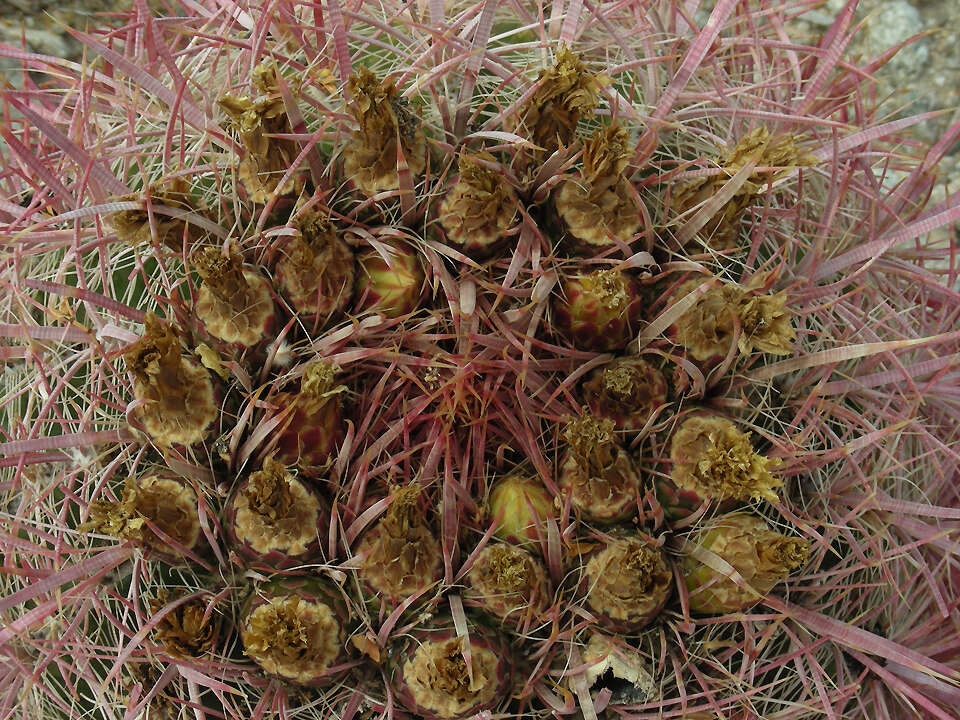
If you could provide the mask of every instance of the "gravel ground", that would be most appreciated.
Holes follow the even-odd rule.
[[[917,42],[901,51],[878,75],[880,93],[888,97],[886,107],[892,113],[898,110],[918,112],[941,109],[946,110],[943,116],[917,127],[917,133],[928,142],[935,141],[950,123],[960,118],[960,29],[956,22],[960,15],[960,0],[861,0],[855,19],[867,19],[864,30],[858,34],[849,50],[852,54],[869,55],[920,33],[925,33]],[[128,5],[130,0],[0,0],[0,41],[19,46],[22,32],[29,50],[71,58],[79,57],[82,47],[63,30],[63,24],[83,29],[88,23],[101,21],[104,15]],[[801,32],[818,33],[827,28],[845,4],[847,0],[826,0],[819,9],[806,15],[806,20],[797,27]],[[952,190],[960,190],[960,146],[941,167],[942,179]],[[708,9],[714,3],[707,0],[701,5]]]

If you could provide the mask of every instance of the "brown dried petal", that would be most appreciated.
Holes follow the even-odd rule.
[[[169,545],[148,529],[147,520],[183,548],[190,549],[196,545],[200,536],[200,524],[196,507],[197,499],[192,489],[176,480],[154,476],[148,476],[135,480],[129,477],[119,501],[96,501],[91,503],[89,519],[79,528],[84,531],[94,530],[123,539],[135,540],[162,552],[177,553],[177,549]]]
[[[235,254],[225,255],[217,248],[205,248],[194,256],[194,266],[203,281],[197,295],[194,311],[209,333],[224,342],[252,346],[264,339],[274,313],[273,301],[268,282],[256,273],[244,269],[241,257]]]
[[[576,54],[561,46],[558,51],[553,66],[549,69],[540,72],[537,89],[521,110],[520,129],[535,143],[549,152],[556,150],[560,144],[569,145],[573,140],[576,126],[580,119],[591,115],[597,104],[602,84],[600,76],[589,72]]]
[[[148,210],[144,207],[141,209],[120,211],[109,215],[109,221],[116,231],[118,238],[133,245],[150,244],[153,237]],[[198,214],[202,212],[190,196],[188,184],[181,178],[174,178],[168,182],[151,185],[147,193],[150,197],[151,206],[164,206]],[[197,241],[202,235],[200,228],[179,218],[174,218],[162,213],[154,213],[154,226],[156,230],[156,239],[176,252],[182,250],[184,231],[186,226],[188,241]],[[120,201],[141,200],[139,193],[116,198]]]
[[[727,283],[709,289],[676,322],[677,342],[681,345],[698,361],[704,361],[727,353],[733,341],[735,326],[744,292],[742,288],[735,283]],[[696,289],[702,283],[698,280],[692,280],[680,286],[677,292],[677,299],[681,298]]]
[[[585,407],[581,416],[569,421],[564,432],[564,438],[571,449],[582,471],[586,473],[600,474],[613,463],[616,446],[613,434],[615,423],[608,419],[595,419]]]
[[[201,598],[195,598],[186,602],[164,615],[153,631],[153,639],[173,656],[182,658],[199,657],[211,649],[216,639],[216,623],[208,616],[205,620],[206,604]],[[160,590],[157,596],[150,604],[152,613],[157,613],[173,600],[165,590]]]
[[[341,627],[331,608],[323,602],[309,602],[294,595],[270,599],[267,603],[254,608],[242,625],[241,634],[245,653],[256,661],[265,671],[296,682],[307,683],[315,679],[320,672],[334,665],[340,653]]]
[[[471,667],[469,671],[463,656],[463,640],[455,637],[439,642],[426,642],[419,646],[411,659],[405,662],[402,669],[403,676],[417,705],[433,712],[442,718],[453,718],[463,714],[477,706],[486,704],[493,700],[499,685],[497,674],[498,659],[493,651],[485,647],[475,646],[471,648]]]
[[[546,584],[544,571],[529,553],[519,548],[506,544],[493,544],[487,546],[476,559],[467,575],[469,584],[464,596],[480,603],[503,618],[524,608],[538,609],[545,602]]]
[[[773,295],[760,296],[756,295],[747,295],[742,298],[738,310],[741,326],[741,334],[739,340],[739,351],[747,355],[755,350],[773,354],[789,354],[793,352],[793,344],[796,338],[795,332],[791,324],[791,313],[786,307],[786,292]]]
[[[678,486],[719,501],[730,499],[743,501],[762,498],[775,503],[778,499],[774,489],[781,486],[782,482],[773,476],[769,470],[779,462],[757,454],[750,441],[748,433],[741,432],[734,423],[724,418],[695,416],[684,421],[673,435],[670,448],[671,478]]]
[[[588,560],[585,570],[589,589],[588,604],[596,611],[615,621],[628,623],[652,619],[652,615],[658,611],[670,590],[672,576],[661,551],[654,549],[638,538],[622,538],[614,540]]]
[[[249,543],[255,552],[265,555],[274,551],[279,551],[291,556],[301,555],[307,552],[310,544],[316,541],[319,516],[322,507],[316,497],[282,465],[270,458],[266,458],[262,471],[253,472],[236,499],[236,511],[235,530],[240,541]]]
[[[344,173],[367,195],[399,188],[399,178],[397,170],[398,142],[411,173],[416,176],[423,172],[426,164],[426,140],[417,115],[409,110],[405,99],[401,97],[392,80],[382,82],[367,68],[360,65],[348,81],[348,90],[353,100],[347,108],[359,127],[344,150]]]
[[[476,156],[464,155],[459,162],[459,179],[441,203],[439,219],[451,241],[461,245],[490,245],[500,238],[511,225],[516,214],[516,197],[502,177],[477,160],[493,157],[485,155]]]

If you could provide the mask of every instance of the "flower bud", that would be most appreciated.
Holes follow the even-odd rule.
[[[148,556],[171,563],[183,562],[186,552],[198,553],[207,549],[201,530],[196,492],[181,479],[162,474],[150,474],[139,478],[128,478],[119,501],[99,500],[91,503],[88,518],[79,528],[83,531],[96,531],[126,540],[133,540],[142,547]],[[170,542],[157,533],[158,531],[168,538]]]
[[[341,396],[346,387],[336,384],[336,374],[339,368],[323,361],[314,361],[307,365],[301,379],[299,392],[282,392],[272,397],[270,402],[276,406],[278,413],[289,411],[287,418],[278,429],[279,435],[276,446],[276,458],[285,464],[298,466],[304,473],[313,476],[318,475],[329,466],[339,450],[345,435]]]
[[[641,485],[640,474],[628,453],[616,444],[613,434],[614,422],[610,420],[596,420],[587,411],[582,416],[569,422],[564,435],[569,446],[559,468],[558,485],[566,492],[571,493],[571,504],[584,519],[599,522],[609,522],[629,517],[637,509],[637,498]]]
[[[147,313],[144,335],[124,352],[124,361],[128,370],[134,375],[133,394],[136,399],[144,401],[133,413],[155,444],[162,448],[174,445],[192,446],[203,440],[219,415],[213,384],[208,371],[199,363],[182,353],[178,335],[170,325],[162,325],[153,313]]]
[[[512,226],[517,210],[517,199],[503,177],[483,164],[482,160],[495,161],[492,155],[484,153],[479,155],[462,155],[459,162],[459,174],[453,186],[446,194],[439,206],[439,227],[447,242],[457,247],[474,260],[487,259],[504,246],[505,232]]]
[[[525,550],[508,544],[493,543],[487,545],[477,556],[467,574],[467,584],[463,594],[464,600],[467,604],[478,608],[513,626],[522,626],[527,618],[533,618],[543,611],[550,596],[550,592],[545,569],[540,561]]]
[[[458,637],[451,623],[447,622],[436,628],[414,631],[414,640],[401,652],[392,680],[397,699],[412,713],[426,720],[452,720],[472,716],[482,710],[494,707],[508,695],[512,674],[511,661],[506,649],[497,635],[479,625],[472,625],[469,630],[469,666],[464,656],[466,645],[464,638]]]
[[[783,484],[769,471],[779,463],[756,453],[750,441],[750,435],[739,430],[733,422],[717,415],[695,415],[683,421],[673,434],[670,444],[670,476],[657,481],[658,498],[668,518],[674,519],[687,516],[705,502],[717,502],[721,512],[731,509],[738,503],[762,498],[772,502],[779,500],[774,490]]]
[[[273,328],[276,317],[271,289],[268,280],[252,270],[244,269],[240,255],[225,255],[217,248],[207,248],[194,255],[195,268],[202,279],[194,307],[194,313],[211,336],[225,343],[243,348],[252,348],[267,340]]]
[[[424,287],[424,273],[414,250],[394,245],[389,262],[382,257],[378,251],[372,248],[362,252],[358,256],[359,269],[355,283],[355,295],[360,311],[368,311],[394,318],[413,312],[419,304]]]
[[[758,602],[793,571],[806,564],[810,544],[804,539],[786,536],[772,530],[763,519],[746,513],[732,513],[717,518],[701,526],[689,542],[720,557],[734,568],[745,582],[745,586],[714,570],[688,552],[682,559],[681,568],[687,586],[691,611],[700,614],[722,614],[747,609]]]
[[[363,534],[355,553],[363,558],[359,572],[360,578],[375,594],[395,603],[439,582],[443,572],[443,554],[441,546],[426,521],[424,511],[420,506],[421,486],[415,483],[404,487],[395,488],[391,494],[391,502],[381,519]]]
[[[224,527],[231,544],[255,568],[269,572],[281,570],[315,561],[321,556],[320,544],[327,534],[328,511],[316,493],[301,482],[280,463],[268,457],[260,469],[238,484],[227,501],[224,512]]]
[[[587,556],[580,591],[585,597],[588,608],[604,626],[616,632],[633,633],[646,626],[661,612],[672,592],[673,577],[663,551],[641,536],[633,534],[616,534],[603,547]]]
[[[497,524],[495,536],[509,543],[530,546],[537,546],[546,539],[546,519],[555,516],[555,500],[539,479],[517,473],[513,473],[497,481],[491,489],[488,500],[488,514]]]
[[[318,213],[310,213],[297,220],[297,234],[283,246],[283,257],[277,262],[276,271],[277,282],[281,290],[308,329],[312,330],[321,327],[331,318],[344,312],[352,298],[355,275],[355,263],[352,250],[344,241],[337,237],[335,229],[329,219]]]
[[[635,357],[618,359],[592,371],[582,386],[582,394],[592,414],[597,417],[612,420],[617,430],[636,432],[641,430],[655,410],[667,402],[668,390],[667,381],[662,372],[645,360]]]
[[[334,684],[347,670],[343,666],[348,660],[345,649],[348,614],[338,591],[327,583],[315,578],[290,578],[268,584],[251,598],[240,617],[240,635],[245,653],[267,673],[296,684],[314,686],[328,686]]]
[[[616,269],[605,269],[567,277],[561,281],[561,293],[553,299],[554,323],[558,330],[569,339],[576,349],[606,352],[624,348],[633,337],[638,329],[640,298],[639,287],[633,278]]]

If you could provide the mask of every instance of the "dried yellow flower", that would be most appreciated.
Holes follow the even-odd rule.
[[[774,490],[783,484],[769,470],[780,462],[757,454],[751,443],[749,434],[739,430],[733,422],[717,416],[693,416],[684,421],[673,435],[670,446],[671,478],[678,488],[695,492],[702,498],[720,501],[731,499],[743,501],[762,498],[775,503],[779,499]]]
[[[500,244],[504,234],[512,226],[517,210],[517,199],[503,177],[483,164],[481,160],[495,160],[488,152],[475,155],[462,155],[459,161],[459,176],[457,181],[441,202],[439,210],[439,221],[449,241],[463,248],[464,252],[482,257],[489,256]]]
[[[512,545],[498,543],[489,545],[477,556],[467,575],[468,584],[464,591],[464,598],[476,603],[486,610],[501,618],[510,618],[520,623],[527,612],[539,612],[547,599],[547,587],[545,571],[540,563],[528,552]]]
[[[150,475],[139,479],[128,478],[119,501],[96,501],[91,503],[88,520],[79,527],[81,531],[97,531],[122,539],[129,539],[143,544],[148,548],[168,555],[179,556],[182,551],[163,540],[150,529],[147,521],[173,540],[177,545],[189,550],[197,546],[201,531],[197,508],[197,499],[193,490],[177,480]]]
[[[194,312],[211,335],[227,343],[238,343],[248,347],[256,345],[267,337],[275,312],[269,282],[253,271],[244,269],[241,257],[235,254],[224,255],[218,248],[207,247],[196,254],[193,260],[195,269],[203,281],[197,293]]]
[[[311,683],[325,670],[333,666],[340,654],[341,638],[341,626],[331,608],[323,602],[311,602],[294,595],[273,598],[252,610],[241,627],[241,636],[245,653],[255,661],[267,672],[297,683]]]
[[[116,231],[118,238],[133,245],[149,244],[154,239],[179,253],[183,248],[184,232],[186,231],[188,245],[200,239],[203,235],[203,231],[195,225],[187,223],[184,219],[176,218],[160,213],[154,213],[155,237],[151,228],[148,211],[143,207],[142,209],[124,210],[109,215],[109,221]],[[181,178],[173,178],[169,182],[152,184],[148,191],[152,205],[164,206],[193,213],[200,213],[201,211],[190,196],[188,183]],[[142,199],[139,193],[115,198],[119,201],[138,201]]]
[[[144,400],[145,404],[135,409],[134,414],[154,442],[161,447],[179,444],[190,446],[203,440],[219,412],[215,399],[213,385],[208,372],[203,366],[182,353],[178,336],[170,325],[163,325],[151,312],[146,317],[144,335],[123,354],[126,367],[134,375],[133,394],[139,400]]]
[[[317,498],[280,463],[267,457],[262,469],[252,474],[235,498],[236,514],[234,531],[239,542],[248,544],[258,554],[265,555],[271,552],[281,552],[293,559],[308,552],[311,544],[317,541],[321,505]]]
[[[153,639],[172,656],[183,658],[199,657],[210,650],[216,640],[217,625],[212,617],[206,617],[206,605],[201,599],[195,598],[182,604],[166,614],[153,630]],[[161,589],[150,603],[151,612],[156,614],[173,599],[166,590]]]
[[[562,45],[558,50],[552,67],[541,72],[538,77],[536,90],[520,111],[519,132],[526,135],[536,144],[548,152],[553,152],[561,145],[569,145],[573,140],[577,124],[581,118],[591,116],[597,104],[603,83],[602,77],[589,71],[578,55]]]
[[[661,551],[651,546],[639,538],[625,537],[615,539],[589,559],[585,569],[588,606],[610,625],[632,630],[639,629],[650,622],[662,609],[672,590],[672,575]]]
[[[406,99],[402,97],[391,79],[380,82],[371,70],[360,65],[348,81],[348,88],[352,101],[348,109],[360,128],[352,134],[350,143],[343,149],[344,173],[366,195],[399,188],[399,178],[397,170],[398,145],[413,176],[421,175],[426,165],[426,138],[420,126],[420,118],[408,108]]]
[[[497,674],[498,658],[489,648],[474,645],[471,649],[471,666],[469,670],[463,657],[463,642],[461,638],[454,637],[440,642],[425,642],[418,647],[412,658],[405,662],[402,669],[403,678],[409,688],[415,702],[420,707],[434,712],[441,718],[452,718],[459,717],[475,707],[489,703],[495,697],[499,684]]]
[[[723,170],[722,174],[696,179],[685,184],[673,193],[672,210],[675,215],[681,215],[704,203],[717,194],[726,182],[749,162],[754,161],[757,167],[777,167],[785,170],[815,164],[816,158],[803,153],[797,146],[793,135],[780,135],[772,138],[766,127],[760,126],[744,137],[717,162]],[[753,172],[733,197],[708,221],[703,230],[706,234],[709,247],[718,250],[728,250],[737,246],[740,226],[744,211],[761,191],[765,185],[778,177],[783,171],[775,172],[765,170]]]

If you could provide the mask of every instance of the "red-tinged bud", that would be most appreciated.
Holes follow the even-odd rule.
[[[502,176],[491,169],[482,161],[496,162],[494,158],[486,152],[478,155],[462,155],[459,162],[459,175],[439,205],[439,228],[445,240],[475,260],[487,259],[503,248],[506,233],[513,223],[517,212],[517,198]]]
[[[604,129],[599,129],[585,143],[583,157],[583,169],[579,176],[564,182],[555,196],[555,207],[565,230],[567,243],[577,252],[591,256],[621,244],[628,244],[641,225],[642,215],[636,193],[623,173],[632,154],[627,131],[614,124]]]
[[[488,516],[497,523],[495,535],[506,542],[526,546],[530,548],[537,547],[547,538],[546,519],[556,516],[555,499],[539,479],[514,472],[497,481],[491,489],[488,500]]]
[[[245,653],[267,673],[288,682],[309,686],[329,686],[341,679],[347,670],[346,638],[349,620],[347,609],[337,589],[325,581],[315,578],[286,578],[263,586],[253,595],[242,612],[239,630]]]
[[[251,269],[245,269],[238,254],[225,255],[217,248],[205,248],[194,256],[194,266],[203,281],[197,293],[194,312],[208,334],[224,343],[242,348],[252,348],[269,339],[276,319],[273,297],[269,283],[266,279]]]
[[[469,648],[464,638],[458,637],[452,623],[446,622],[434,628],[421,628],[414,631],[412,641],[401,651],[393,673],[392,684],[397,699],[412,713],[426,720],[454,720],[475,715],[482,710],[496,707],[508,694],[512,677],[512,663],[505,645],[495,633],[476,624],[469,627]],[[469,665],[464,655],[469,650]]]
[[[585,597],[588,608],[604,626],[616,632],[633,633],[643,628],[658,616],[672,593],[673,577],[664,553],[643,536],[623,533],[612,536],[605,545],[584,557],[585,565],[580,590]]]
[[[277,262],[276,271],[277,282],[282,292],[308,329],[317,329],[330,319],[343,313],[352,299],[355,276],[355,263],[353,253],[347,244],[337,236],[333,225],[328,218],[318,213],[310,213],[297,220],[297,234],[283,246],[283,258]]]
[[[482,610],[511,626],[523,626],[528,619],[536,618],[544,609],[551,596],[545,569],[541,561],[523,549],[508,544],[494,543],[486,546],[475,559],[467,575],[467,584],[462,596],[468,605]]]
[[[688,541],[693,546],[717,555],[736,570],[746,584],[739,584],[731,578],[712,569],[689,551],[682,557],[681,568],[688,591],[691,612],[702,614],[723,614],[747,609],[757,603],[792,572],[806,564],[810,544],[804,539],[786,536],[772,530],[763,519],[746,513],[731,513],[717,518],[699,527]]]
[[[614,422],[608,419],[596,420],[587,411],[568,423],[564,436],[569,447],[560,465],[558,483],[565,493],[570,493],[572,506],[585,519],[597,522],[609,522],[627,518],[636,511],[641,482],[639,471],[627,452],[617,445],[613,436]]]
[[[328,510],[317,493],[300,481],[279,462],[269,458],[264,461],[263,468],[239,482],[225,505],[223,525],[232,547],[256,569],[271,572],[319,561],[322,557],[321,544],[327,537]]]
[[[203,554],[208,548],[201,530],[196,492],[181,479],[167,474],[147,474],[139,478],[128,478],[118,501],[100,500],[91,503],[88,518],[80,527],[80,531],[93,531],[136,542],[149,557],[169,563],[184,562],[188,553]]]
[[[336,374],[340,369],[321,360],[309,364],[303,372],[299,392],[280,392],[270,400],[281,413],[289,410],[290,414],[280,427],[276,447],[276,458],[285,464],[298,466],[304,473],[313,476],[322,473],[330,464],[336,456],[344,439],[345,430],[341,397],[346,388],[336,383]]]
[[[424,288],[425,276],[419,260],[414,250],[394,245],[389,261],[385,260],[377,250],[371,248],[360,253],[357,258],[359,266],[355,286],[355,295],[358,305],[358,310],[374,312],[391,318],[399,317],[413,312],[419,305]]]
[[[778,499],[775,489],[783,484],[769,472],[779,462],[757,454],[750,441],[749,433],[742,432],[731,420],[715,415],[704,414],[687,417],[673,433],[670,444],[670,478],[661,478],[657,484],[658,499],[669,519],[684,518],[705,502],[717,503],[716,509],[721,512],[732,510],[737,504],[751,500],[764,499],[775,503]]]
[[[426,519],[426,509],[420,501],[421,491],[419,484],[414,483],[405,487],[395,488],[391,493],[390,504],[378,522],[363,534],[354,554],[363,557],[359,575],[362,580],[374,594],[381,596],[390,602],[396,603],[439,582],[443,571],[443,550]]]
[[[613,421],[616,429],[628,432],[638,432],[643,428],[654,411],[666,403],[668,395],[668,383],[662,372],[645,360],[634,357],[618,359],[592,371],[582,385],[583,396],[593,416]]]
[[[144,335],[125,352],[123,357],[127,368],[134,376],[133,396],[145,403],[134,410],[134,417],[143,425],[146,432],[157,446],[163,448],[175,445],[192,446],[202,441],[207,435],[219,414],[213,383],[209,373],[202,365],[182,352],[179,338],[172,326],[163,324],[151,312],[146,317]]]
[[[561,293],[553,299],[553,315],[556,328],[570,340],[576,349],[606,352],[624,348],[635,335],[639,328],[640,292],[638,283],[630,276],[616,269],[605,269],[567,277],[561,281]]]

